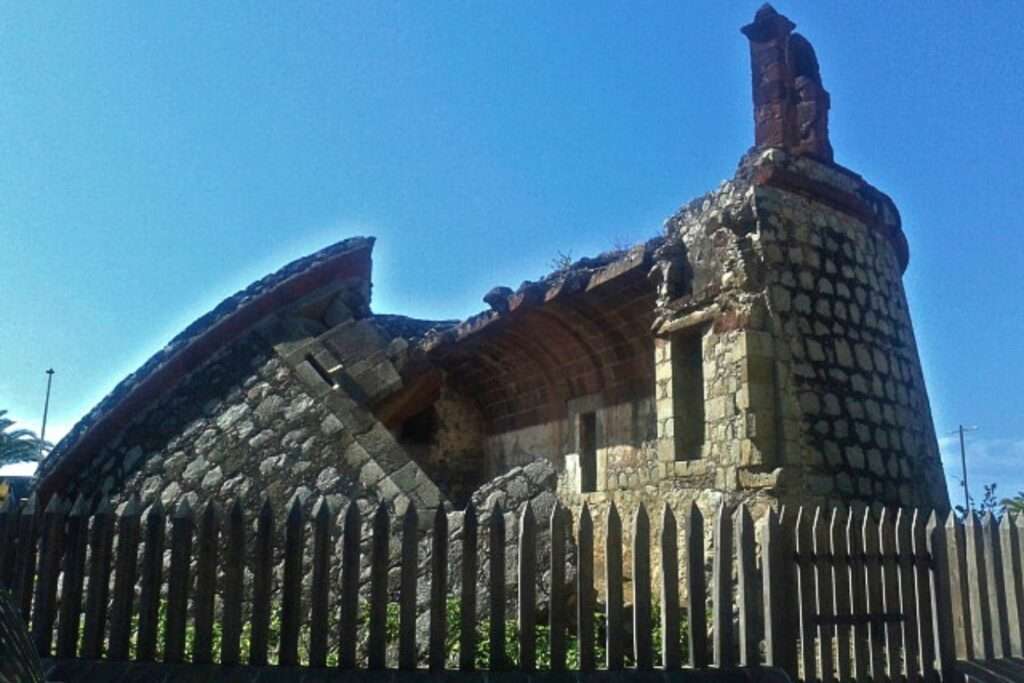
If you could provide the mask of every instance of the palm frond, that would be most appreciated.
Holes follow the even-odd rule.
[[[6,416],[8,410],[0,410],[0,466],[22,462],[39,461],[52,448],[52,444],[41,440],[34,432],[28,429],[16,429],[8,431],[16,422]]]

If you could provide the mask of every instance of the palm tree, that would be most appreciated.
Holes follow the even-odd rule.
[[[52,444],[40,440],[35,433],[27,429],[16,429],[8,431],[14,424],[14,420],[6,417],[7,410],[0,410],[0,466],[21,462],[32,461],[38,461],[52,448]]]
[[[1024,491],[1020,491],[1015,497],[1003,499],[1001,502],[1007,512],[1016,515],[1024,513]]]

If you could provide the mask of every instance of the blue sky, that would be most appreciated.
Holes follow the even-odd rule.
[[[352,234],[376,235],[374,310],[437,318],[463,317],[483,307],[480,298],[490,287],[538,277],[560,251],[582,256],[652,236],[677,207],[729,177],[752,139],[748,45],[737,29],[751,19],[758,3],[678,2],[210,3],[8,3],[0,7],[0,291],[5,311],[0,333],[0,406],[38,430],[48,366],[56,369],[49,435],[61,435],[115,384],[196,317],[227,295],[296,257]],[[1019,407],[1024,307],[1019,293],[1024,254],[1019,202],[1024,193],[1024,49],[1019,37],[1024,3],[828,3],[796,1],[776,4],[815,45],[832,102],[831,129],[837,159],[893,196],[902,212],[912,257],[905,281],[943,450],[955,453],[945,434],[961,422],[982,427],[969,440],[976,495],[982,482],[998,481],[1001,494],[1024,489],[1024,417]]]

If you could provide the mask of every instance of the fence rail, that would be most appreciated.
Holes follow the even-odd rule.
[[[480,513],[471,506],[463,513],[458,581],[449,576],[449,515],[439,511],[422,525],[413,505],[397,519],[382,505],[366,519],[350,504],[337,529],[336,517],[322,499],[308,518],[295,500],[279,526],[269,502],[251,520],[236,502],[223,511],[211,503],[196,513],[183,501],[169,516],[158,503],[144,511],[134,499],[116,516],[107,502],[90,511],[80,498],[73,506],[54,496],[42,510],[35,499],[0,510],[0,586],[10,587],[41,657],[206,663],[383,669],[534,670],[543,669],[577,671],[775,665],[801,681],[947,680],[956,678],[956,660],[1024,657],[1024,583],[1022,579],[1024,516],[945,516],[908,509],[786,508],[768,511],[756,524],[746,506],[715,511],[708,526],[696,505],[677,511],[666,504],[653,524],[643,505],[630,512],[629,582],[624,579],[623,519],[614,504],[604,510],[603,538],[594,539],[593,511],[584,506],[577,516],[557,504],[548,519],[537,519],[529,503],[519,512],[515,580],[506,575],[506,517],[499,505]],[[538,533],[543,524],[551,540],[547,566],[539,566]],[[599,599],[595,590],[594,558],[604,559],[604,582]],[[399,552],[397,591],[388,590],[394,547]],[[507,613],[506,584],[518,587],[514,619]],[[478,623],[478,590],[486,592],[485,628]],[[420,554],[429,546],[426,592]],[[538,582],[547,580],[546,603],[538,604]],[[426,641],[417,623],[426,601]],[[397,632],[389,605],[397,592]],[[562,589],[567,575],[576,577],[573,591]],[[488,567],[486,585],[477,586],[482,566]],[[710,539],[710,584],[705,572]],[[284,560],[276,578],[275,558]]]

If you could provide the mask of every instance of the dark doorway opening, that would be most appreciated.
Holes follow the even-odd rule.
[[[597,440],[596,415],[593,411],[579,414],[579,452],[580,464],[581,492],[596,492],[597,468]]]

